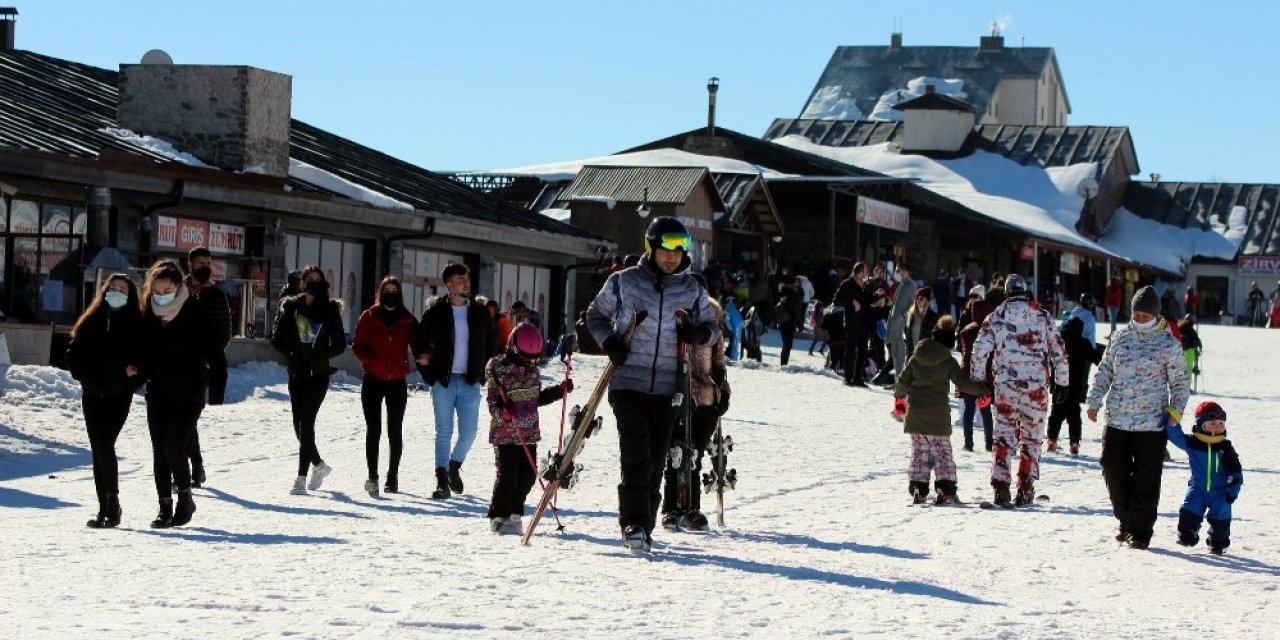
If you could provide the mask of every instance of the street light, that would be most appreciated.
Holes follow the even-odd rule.
[[[648,218],[652,212],[652,210],[648,202],[648,188],[646,186],[644,190],[643,203],[635,210],[640,218]]]

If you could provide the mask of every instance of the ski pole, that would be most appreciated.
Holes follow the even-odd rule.
[[[545,489],[546,485],[538,472],[537,463],[523,434],[517,425],[513,425],[514,430],[535,476],[537,477],[541,488]],[[553,517],[556,521],[558,530],[565,529],[558,517],[558,510],[554,503],[549,507],[551,507]],[[496,385],[505,407],[508,400],[505,390],[501,385]]]

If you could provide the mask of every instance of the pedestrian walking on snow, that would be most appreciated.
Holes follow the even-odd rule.
[[[417,333],[418,321],[404,306],[400,280],[387,275],[381,281],[372,306],[362,312],[356,324],[351,350],[362,366],[361,403],[366,425],[365,449],[368,472],[365,488],[372,498],[379,495],[378,461],[382,427],[382,406],[386,404],[386,423],[389,457],[383,490],[389,493],[398,493],[398,470],[403,448],[402,428],[408,392],[406,379],[411,372],[409,354],[411,344]]]
[[[1207,514],[1209,525],[1207,540],[1211,553],[1220,556],[1229,545],[1233,505],[1239,496],[1243,481],[1243,470],[1238,454],[1230,440],[1226,439],[1226,413],[1218,403],[1210,401],[1199,404],[1195,411],[1195,424],[1190,438],[1186,436],[1176,422],[1166,425],[1166,434],[1170,442],[1188,454],[1191,473],[1186,494],[1179,512],[1178,543],[1183,546],[1193,546],[1198,542],[1201,523]]]
[[[211,323],[219,349],[210,353],[209,373],[208,405],[215,406],[224,404],[228,372],[228,364],[224,353],[232,334],[230,310],[227,295],[215,283],[212,272],[212,253],[206,247],[198,246],[188,252],[188,273],[184,281],[189,293],[199,301]],[[197,426],[193,431],[188,443],[188,456],[191,466],[192,486],[199,487],[207,480]]]

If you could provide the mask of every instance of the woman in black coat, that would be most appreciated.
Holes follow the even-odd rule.
[[[160,259],[149,271],[143,294],[143,311],[140,346],[144,375],[147,380],[146,400],[147,418],[153,449],[155,482],[161,509],[151,527],[160,528],[184,525],[190,521],[196,508],[191,492],[191,475],[186,450],[188,442],[204,407],[208,381],[208,362],[214,351],[220,349],[212,323],[200,303],[183,284],[183,273],[174,261]],[[176,506],[171,496],[175,484],[178,496]]]
[[[118,493],[118,464],[114,445],[129,413],[134,392],[140,384],[138,339],[141,321],[138,292],[135,283],[126,274],[112,274],[103,285],[97,296],[74,325],[66,359],[71,375],[82,384],[82,406],[93,458],[93,472],[99,507],[98,515],[86,523],[90,528],[110,528],[119,525],[122,514]]]
[[[299,453],[296,478],[290,494],[306,495],[308,489],[318,489],[331,469],[320,456],[315,441],[315,425],[319,410],[326,395],[333,370],[329,361],[346,350],[340,302],[329,298],[329,285],[323,271],[317,266],[311,265],[304,268],[302,274],[304,293],[284,299],[276,319],[272,342],[274,348],[286,356],[289,379],[288,385],[295,433],[299,441]],[[307,468],[311,466],[311,480],[307,482]]]
[[[1048,422],[1048,451],[1060,451],[1057,442],[1063,421],[1068,422],[1070,454],[1078,455],[1082,432],[1080,405],[1085,402],[1088,392],[1090,368],[1101,361],[1101,351],[1083,335],[1084,324],[1080,318],[1074,317],[1061,328],[1061,333],[1067,352],[1069,368],[1069,386],[1053,388],[1053,405]]]
[[[774,310],[774,315],[782,340],[782,346],[780,356],[780,366],[787,366],[793,346],[795,333],[802,324],[803,320],[803,308],[802,294],[797,285],[797,278],[788,275],[781,285],[778,298]]]

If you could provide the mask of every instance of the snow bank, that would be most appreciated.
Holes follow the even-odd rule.
[[[290,157],[289,164],[289,176],[343,196],[381,208],[412,210],[414,206],[350,181],[340,176]]]

